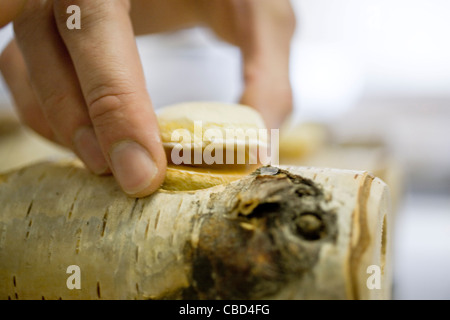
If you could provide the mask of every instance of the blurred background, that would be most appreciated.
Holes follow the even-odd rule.
[[[370,171],[386,181],[391,187],[395,217],[393,229],[394,299],[450,299],[450,40],[450,2],[446,0],[348,0],[344,1],[324,0],[292,0],[298,23],[292,45],[291,78],[294,94],[295,112],[286,126],[286,136],[295,135],[303,148],[285,156],[288,161],[308,165],[329,166]],[[194,100],[238,101],[242,88],[240,53],[236,48],[218,40],[206,29],[194,28],[171,33],[139,37],[137,41],[143,62],[149,92],[156,108],[173,103]],[[0,110],[13,110],[9,94],[3,81],[0,86]],[[11,25],[0,30],[0,49],[12,36]]]

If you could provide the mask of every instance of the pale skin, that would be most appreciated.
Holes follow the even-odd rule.
[[[144,197],[156,191],[164,180],[167,161],[159,136],[157,121],[146,85],[135,41],[135,35],[161,32],[199,25],[210,27],[218,37],[239,47],[243,58],[244,87],[240,102],[260,111],[269,128],[277,128],[292,110],[292,98],[289,77],[289,46],[295,27],[295,19],[289,0],[80,0],[76,1],[58,0],[0,0],[0,28],[13,21],[15,38],[5,49],[0,58],[0,69],[14,99],[17,111],[23,122],[39,134],[74,151],[90,171],[96,174],[113,174],[125,193],[134,197]],[[82,29],[70,31],[66,26],[67,6],[77,4],[82,11]]]

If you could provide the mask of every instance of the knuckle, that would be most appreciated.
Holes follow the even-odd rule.
[[[95,127],[104,127],[114,125],[125,120],[129,110],[130,103],[128,103],[134,99],[135,92],[132,91],[128,92],[118,92],[113,89],[103,87],[96,92],[101,92],[88,102],[89,115]]]

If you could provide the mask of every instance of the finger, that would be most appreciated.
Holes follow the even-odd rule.
[[[58,34],[53,16],[52,1],[31,3],[14,23],[15,34],[26,64],[37,100],[48,123],[54,133],[57,140],[62,144],[74,150],[90,170],[98,174],[105,173],[108,167],[97,141],[78,82],[76,74],[66,49]]]
[[[82,90],[100,145],[115,176],[125,192],[135,196],[145,196],[156,190],[163,182],[167,162],[159,135],[157,122],[147,90],[130,20],[128,15],[129,5],[128,1],[105,1],[79,0],[78,4],[84,17],[80,30],[67,30],[65,9],[71,1],[59,1],[55,3],[55,15],[58,27],[74,63]]]
[[[131,6],[130,15],[133,25],[133,29],[136,35],[169,31],[193,26],[198,23],[198,19],[196,11],[196,5],[190,1],[182,0],[172,0],[168,1],[152,0],[131,0]]]
[[[20,14],[23,9],[26,2],[26,0],[0,0],[0,28],[12,21]]]
[[[30,84],[28,74],[24,60],[15,40],[12,40],[4,50],[0,58],[0,69],[7,85],[9,88],[15,103],[15,105],[22,122],[42,136],[57,143],[53,132],[48,124],[46,119],[41,109]]]
[[[243,58],[244,91],[240,102],[256,108],[261,112],[269,127],[278,128],[292,109],[292,99],[289,70],[290,50],[290,43],[295,27],[295,17],[289,1],[285,0],[276,1],[262,0],[257,3],[246,1],[246,8],[248,17],[238,30],[236,42],[241,49]]]
[[[265,76],[260,79],[246,82],[245,85],[244,91],[241,97],[240,103],[254,108],[260,112],[265,122],[268,129],[279,129],[287,118],[291,113],[293,108],[291,87],[288,78],[284,78],[274,81],[277,77],[272,75],[268,72],[263,72]]]

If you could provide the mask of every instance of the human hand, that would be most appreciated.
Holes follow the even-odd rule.
[[[93,173],[100,174],[113,173],[123,190],[129,195],[139,197],[148,195],[157,189],[163,181],[167,162],[159,135],[157,121],[149,98],[129,16],[129,1],[80,0],[76,2],[82,9],[82,26],[80,30],[69,30],[66,26],[67,8],[73,1],[29,1],[22,8],[9,6],[14,13],[1,12],[2,16],[14,17],[15,40],[5,49],[0,60],[0,68],[13,96],[19,115],[27,125],[43,136],[73,150]],[[17,0],[0,0],[2,7]]]
[[[243,53],[245,86],[241,102],[259,110],[269,127],[276,128],[291,110],[292,102],[288,68],[290,39],[294,30],[295,20],[288,0],[261,0],[257,2],[249,0],[200,0],[194,4],[183,0],[132,0],[130,13],[130,1],[123,0],[105,1],[81,0],[77,2],[83,13],[83,25],[80,31],[66,29],[67,8],[73,1],[29,1],[23,6],[10,6],[9,14],[3,9],[0,20],[3,24],[14,17],[15,40],[6,48],[0,59],[0,68],[12,93],[20,116],[27,125],[43,136],[72,149],[92,172],[99,174],[112,172],[125,192],[133,196],[141,197],[150,194],[158,188],[163,181],[167,162],[159,137],[158,126],[146,88],[133,33],[139,34],[164,31],[202,23],[210,27],[222,38],[240,47]],[[6,3],[17,0],[0,0],[0,8]]]

